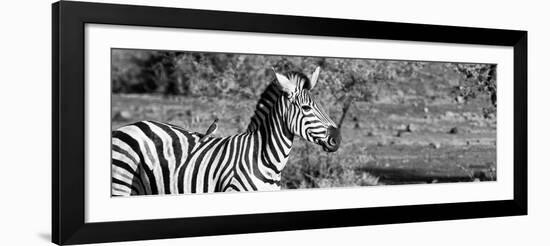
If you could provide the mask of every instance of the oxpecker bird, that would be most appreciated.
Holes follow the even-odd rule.
[[[215,133],[217,129],[217,125],[218,119],[216,118],[209,127],[206,131],[204,135],[204,136],[201,137],[199,141],[203,141],[205,139],[211,137],[209,136]]]

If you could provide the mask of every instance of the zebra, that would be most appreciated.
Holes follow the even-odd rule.
[[[268,191],[281,189],[281,173],[289,158],[294,136],[298,136],[308,141],[321,146],[324,151],[331,152],[338,150],[341,140],[340,131],[336,125],[313,98],[310,91],[316,84],[321,70],[318,66],[309,78],[300,72],[279,73],[272,69],[275,78],[261,95],[246,131],[229,137],[216,137],[186,130],[176,125],[153,121],[142,121],[121,127],[112,132],[112,179],[111,192],[112,196],[171,194],[251,191]]]

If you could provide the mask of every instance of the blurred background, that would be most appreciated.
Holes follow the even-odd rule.
[[[282,188],[314,188],[429,183],[496,181],[496,65],[435,62],[280,56],[119,49],[112,49],[112,129],[140,120],[155,120],[175,124],[192,131],[204,132],[215,118],[219,118],[217,136],[228,136],[245,131],[260,94],[273,79],[270,67],[282,72],[294,70],[310,75],[316,66],[322,66],[319,82],[311,93],[341,128],[343,141],[340,149],[333,153],[326,153],[317,145],[295,138],[289,162],[283,172]]]

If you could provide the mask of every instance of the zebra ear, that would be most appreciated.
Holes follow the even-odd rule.
[[[274,68],[272,68],[272,70],[274,73],[276,77],[276,82],[279,88],[284,92],[290,97],[291,96],[295,93],[296,85],[293,83],[285,76],[276,72]]]
[[[320,67],[318,66],[313,73],[310,79],[310,83],[309,90],[310,90],[316,85],[319,75],[320,71]]]

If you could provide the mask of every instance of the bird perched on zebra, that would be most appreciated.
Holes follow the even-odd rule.
[[[204,140],[208,138],[213,134],[215,133],[217,129],[217,125],[218,119],[216,118],[206,131],[204,135],[204,137],[203,135],[199,141],[199,142]]]
[[[281,186],[281,173],[287,162],[295,135],[320,146],[324,150],[330,152],[338,150],[341,140],[340,132],[336,125],[317,103],[310,92],[318,82],[320,69],[318,66],[309,78],[300,72],[278,73],[273,70],[274,78],[261,95],[246,131],[232,136],[224,137],[210,137],[217,127],[215,121],[212,130],[204,134],[187,130],[171,124],[153,121],[140,121],[117,129],[112,132],[112,196],[164,194],[225,192],[232,191],[254,191],[279,190]]]

